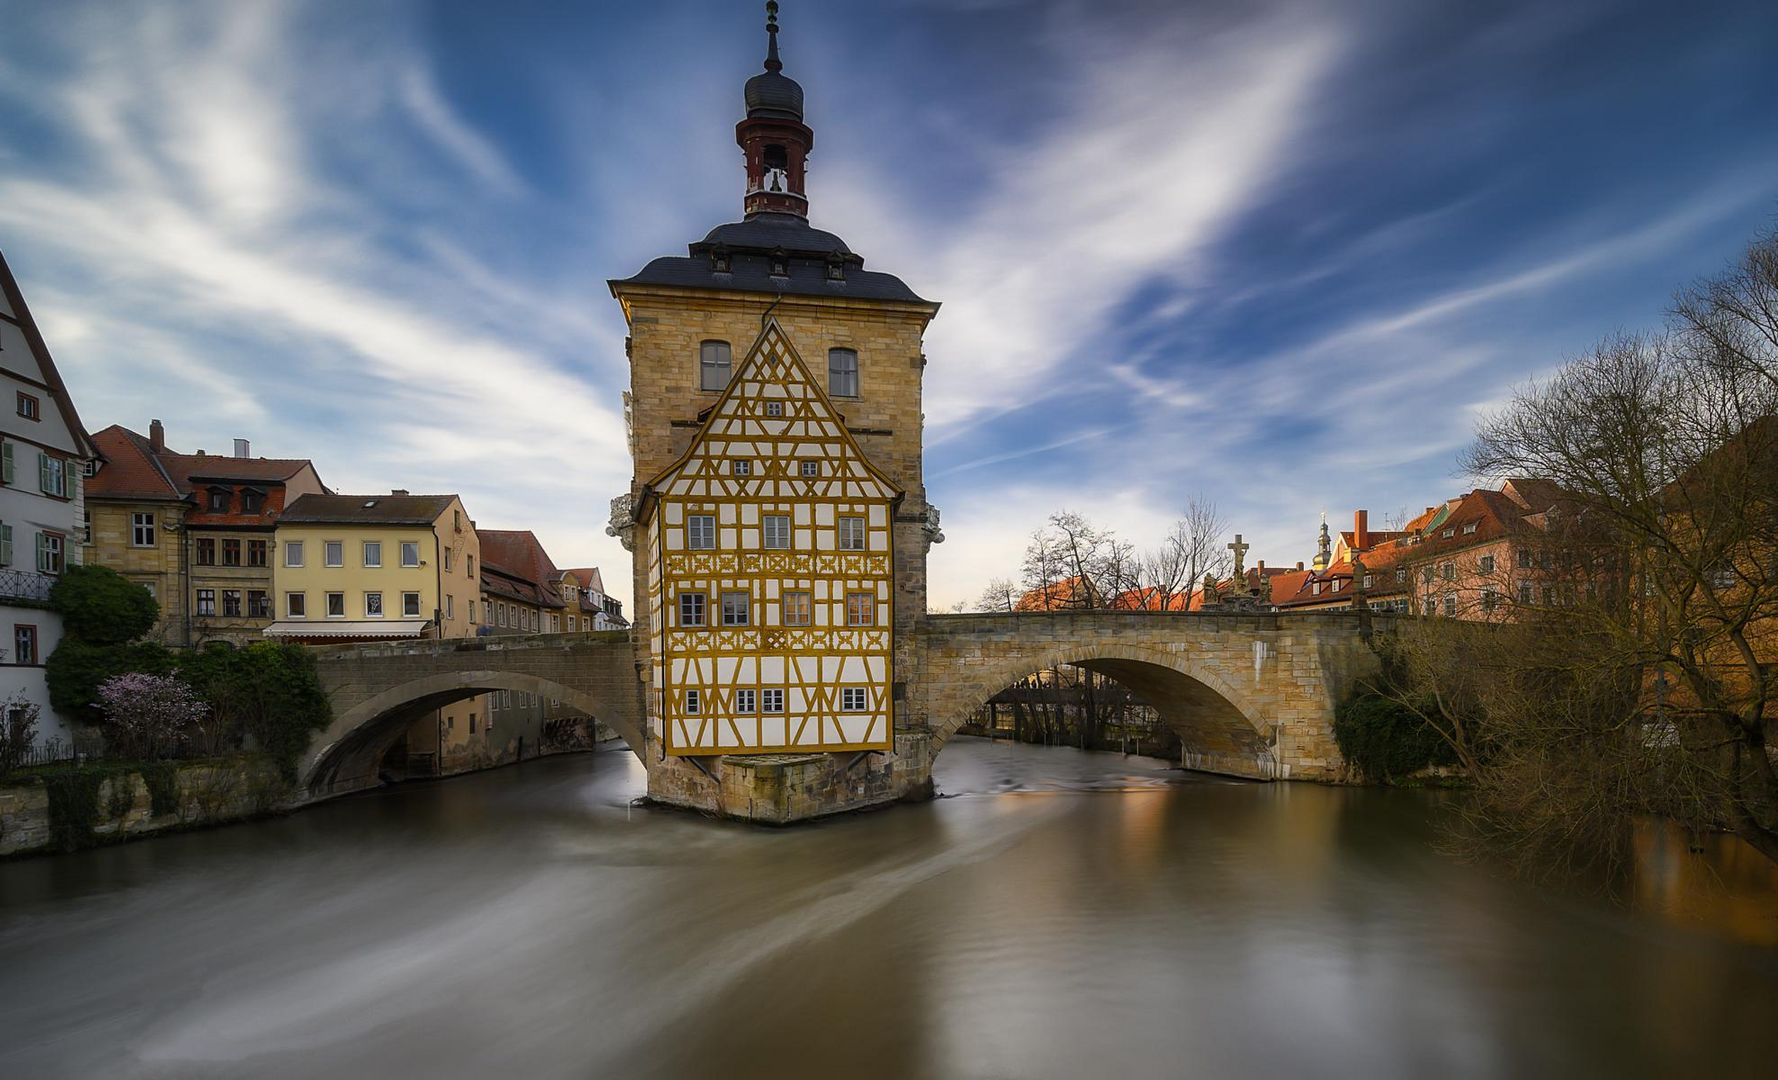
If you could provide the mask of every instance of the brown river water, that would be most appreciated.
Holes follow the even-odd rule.
[[[1436,824],[1450,800],[1433,793],[1245,783],[1171,771],[1155,760],[959,739],[937,759],[941,800],[783,830],[713,822],[680,812],[630,807],[645,778],[627,751],[598,752],[341,800],[293,816],[67,856],[0,863],[0,1077],[945,1077],[1749,1077],[1778,1075],[1778,879],[1740,847],[1712,841],[1702,856],[1655,829],[1639,837],[1636,900],[1630,907],[1532,885],[1441,852]]]

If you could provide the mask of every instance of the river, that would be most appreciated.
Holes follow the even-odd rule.
[[[1430,793],[1244,783],[1175,772],[1147,759],[959,739],[938,758],[938,801],[777,831],[629,805],[645,788],[641,766],[625,751],[574,756],[350,798],[287,817],[60,857],[0,863],[0,1077],[711,1077],[1768,1076],[1778,1058],[1778,920],[1770,878],[1725,856],[1651,851],[1639,910],[1532,886],[1439,851],[1433,822],[1446,802]]]

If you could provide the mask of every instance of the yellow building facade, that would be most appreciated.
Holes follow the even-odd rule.
[[[301,640],[363,640],[410,637],[466,637],[476,634],[476,603],[480,596],[479,547],[473,523],[456,495],[418,496],[401,494],[385,496],[309,495],[296,500],[281,517],[275,535],[274,587],[277,619],[267,631],[270,636]]]
[[[772,321],[754,343],[682,457],[649,484],[637,517],[645,531],[651,658],[651,722],[670,756],[885,749],[892,747],[894,585],[893,514],[902,492],[867,459],[781,327]]]

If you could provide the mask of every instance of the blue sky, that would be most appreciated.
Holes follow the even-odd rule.
[[[817,143],[809,177],[813,222],[945,307],[929,332],[927,484],[950,538],[931,555],[934,607],[973,597],[987,578],[1015,574],[1026,533],[1065,506],[1151,544],[1194,492],[1211,496],[1268,562],[1309,558],[1321,510],[1340,523],[1361,505],[1379,522],[1464,489],[1455,461],[1478,411],[1608,332],[1656,324],[1674,288],[1723,267],[1778,212],[1778,7],[1762,2],[1711,4],[953,0],[784,2],[786,72],[804,84]],[[456,490],[484,527],[534,528],[562,565],[627,561],[603,530],[608,498],[625,489],[623,321],[604,284],[740,215],[739,91],[763,54],[760,4],[738,0],[611,5],[543,3],[0,3],[0,239],[90,428],[162,418],[176,447],[220,450],[245,435],[259,454],[311,457],[337,490]]]

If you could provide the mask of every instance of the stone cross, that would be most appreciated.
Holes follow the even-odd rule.
[[[1226,546],[1234,553],[1234,573],[1238,577],[1244,574],[1244,556],[1251,546],[1244,542],[1241,534],[1236,534],[1233,542]]]

